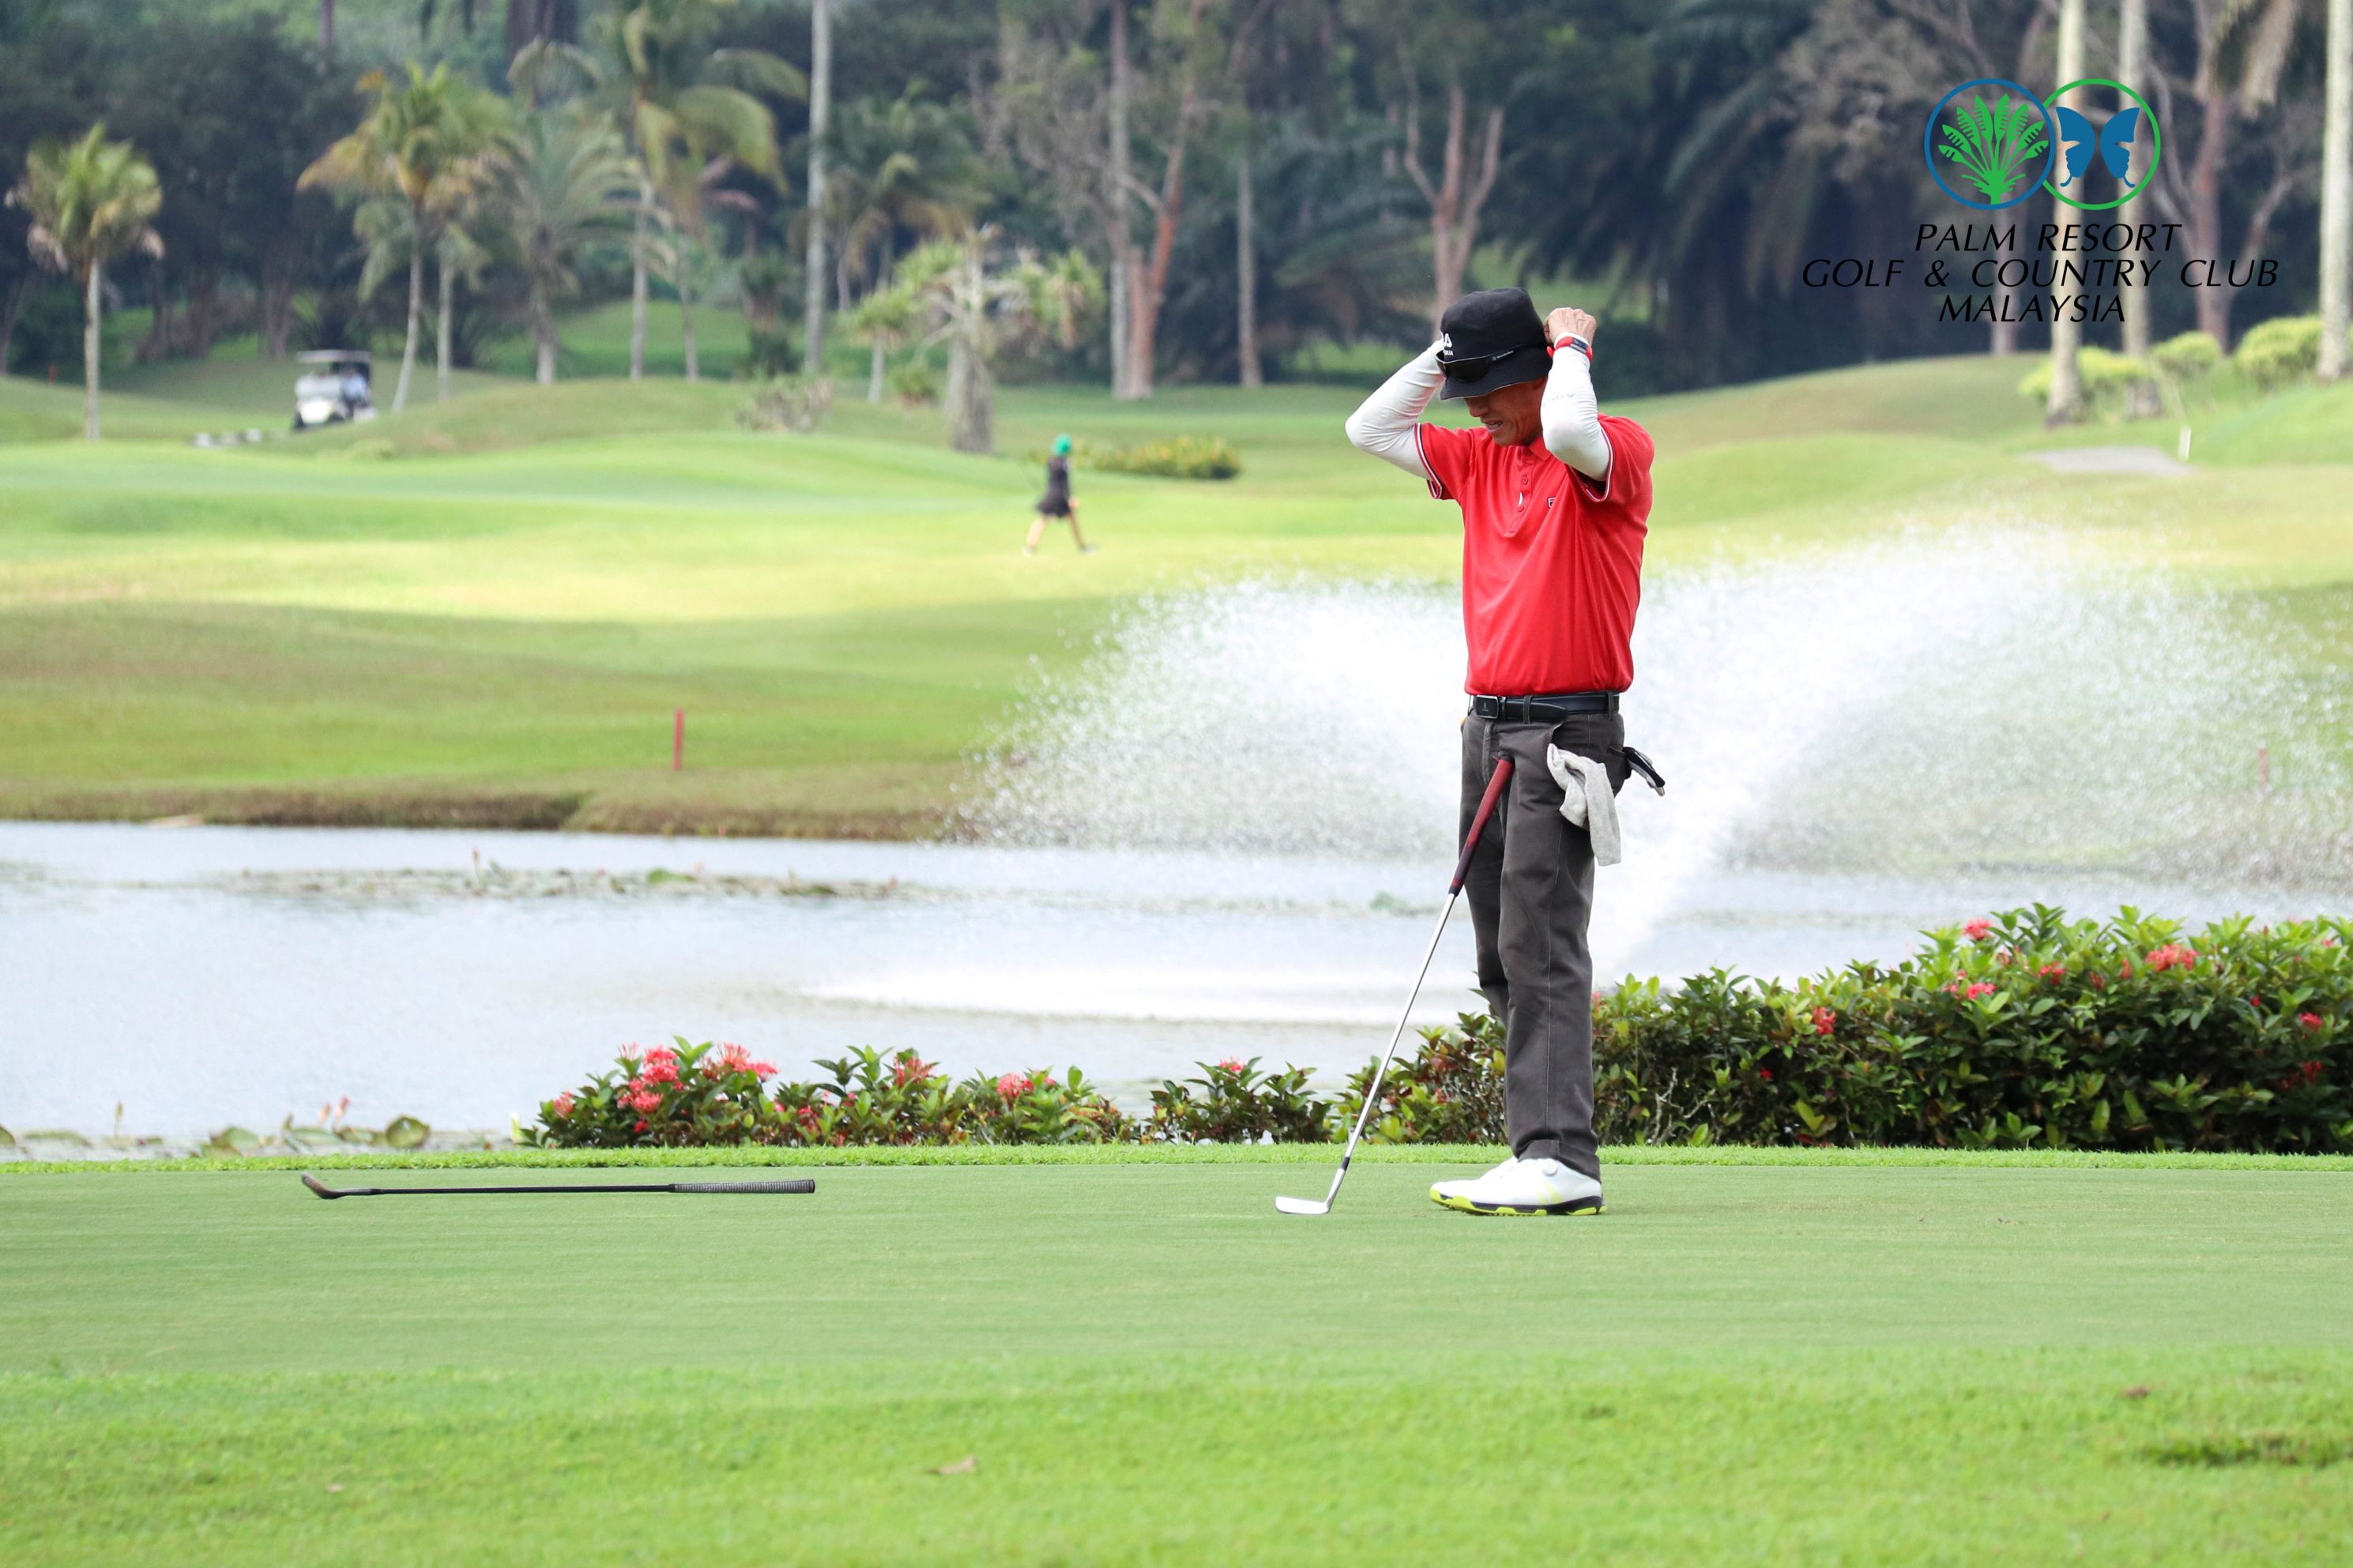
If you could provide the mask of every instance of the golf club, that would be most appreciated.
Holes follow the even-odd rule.
[[[1379,1098],[1380,1089],[1451,914],[1464,885],[1472,858],[1483,829],[1499,801],[1514,767],[1510,757],[1500,758],[1486,786],[1463,844],[1444,905],[1391,1038],[1382,1057],[1329,1190],[1323,1201],[1278,1195],[1274,1203],[1281,1213],[1295,1215],[1324,1215],[1330,1211],[1346,1174],[1356,1149]]]
[[[808,1194],[814,1191],[813,1179],[712,1183],[675,1183],[653,1184],[537,1184],[469,1186],[370,1187],[339,1188],[329,1186],[309,1173],[302,1173],[302,1183],[322,1199],[423,1194],[638,1193],[668,1194]]]

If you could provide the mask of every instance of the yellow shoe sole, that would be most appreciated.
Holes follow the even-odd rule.
[[[1430,1194],[1433,1202],[1455,1211],[1476,1215],[1524,1216],[1539,1215],[1592,1215],[1606,1213],[1606,1206],[1599,1201],[1540,1206],[1480,1205],[1460,1196],[1440,1194],[1434,1187]]]

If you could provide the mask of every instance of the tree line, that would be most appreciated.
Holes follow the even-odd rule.
[[[1958,329],[1888,293],[1838,294],[1798,286],[1808,257],[1907,253],[1915,225],[1957,215],[1917,165],[1923,117],[1952,85],[1979,76],[2056,83],[2068,69],[2134,81],[2159,108],[2167,155],[2145,203],[2198,258],[2286,258],[2280,289],[2150,289],[2134,299],[2120,348],[2195,325],[2227,346],[2256,312],[2336,311],[2343,338],[2344,159],[2347,30],[2322,0],[1598,0],[1569,7],[1503,0],[288,0],[282,11],[190,0],[14,0],[0,11],[0,186],[25,195],[0,216],[0,364],[37,369],[100,295],[148,308],[137,357],[196,356],[249,331],[263,355],[397,336],[400,403],[428,343],[440,385],[499,333],[528,333],[541,380],[558,374],[566,306],[628,298],[631,374],[644,374],[649,300],[676,300],[686,374],[698,374],[697,309],[740,310],[759,368],[819,367],[828,333],[862,338],[877,397],[896,349],[937,337],[959,376],[951,257],[924,247],[965,245],[1033,329],[995,344],[1014,374],[1092,378],[1132,398],[1169,379],[1256,383],[1310,372],[1322,345],[1420,342],[1441,303],[1468,284],[1569,279],[1604,319],[1614,386],[1630,393],[1914,353],[2026,349],[2013,322]],[[154,210],[86,269],[32,242],[36,162],[117,155],[153,172]],[[927,304],[902,279],[915,258]]]

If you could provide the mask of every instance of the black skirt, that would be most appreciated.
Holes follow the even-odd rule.
[[[1047,489],[1034,508],[1041,515],[1050,517],[1067,517],[1071,515],[1070,475],[1068,459],[1059,455],[1049,458],[1047,465]]]

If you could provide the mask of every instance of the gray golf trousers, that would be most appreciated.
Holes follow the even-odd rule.
[[[1619,714],[1576,715],[1556,722],[1506,722],[1471,716],[1463,722],[1461,833],[1466,835],[1495,762],[1503,754],[1513,759],[1514,773],[1472,860],[1465,885],[1475,932],[1479,983],[1493,1014],[1504,1026],[1506,1114],[1511,1147],[1519,1158],[1552,1158],[1599,1180],[1592,1078],[1592,965],[1588,941],[1596,863],[1588,832],[1559,815],[1564,794],[1546,763],[1548,743],[1605,763],[1613,790],[1623,786],[1628,772]]]

